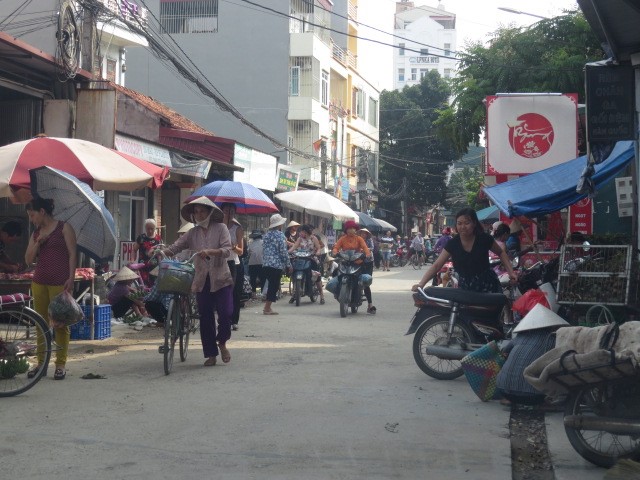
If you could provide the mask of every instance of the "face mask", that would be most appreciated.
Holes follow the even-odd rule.
[[[201,227],[205,229],[208,227],[210,220],[211,216],[211,212],[204,220],[197,222],[195,222],[197,226]]]

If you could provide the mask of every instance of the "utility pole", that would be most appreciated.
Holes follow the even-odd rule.
[[[326,193],[327,181],[327,149],[326,142],[324,139],[321,144],[321,181],[322,191]]]
[[[97,39],[96,26],[96,21],[95,14],[92,9],[84,9],[84,18],[82,26],[81,50],[82,54],[81,61],[81,68],[87,70],[93,74],[100,73],[97,71],[96,50]]]
[[[403,222],[402,220],[403,227],[403,231],[404,235],[409,235],[408,228],[408,196],[407,179],[405,176],[403,179],[403,195],[402,208]]]

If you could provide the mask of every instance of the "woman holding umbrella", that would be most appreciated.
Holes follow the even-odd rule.
[[[64,291],[73,292],[75,272],[77,261],[76,247],[77,247],[75,231],[68,223],[56,220],[53,216],[54,206],[53,200],[36,197],[32,202],[28,203],[26,209],[30,222],[34,225],[35,229],[29,241],[25,255],[25,261],[27,265],[31,265],[37,260],[31,287],[34,301],[34,308],[44,319],[48,318],[48,309],[50,301],[57,295]],[[59,348],[56,352],[54,380],[63,380],[66,376],[66,364],[70,335],[70,330],[68,326],[53,326],[55,337],[55,341]],[[47,365],[43,365],[44,353],[37,352],[38,365],[28,372],[29,379],[35,377],[41,368],[47,369]],[[38,345],[45,341],[38,339]]]
[[[231,357],[226,345],[231,336],[231,317],[233,310],[233,301],[232,297],[233,281],[226,261],[231,254],[232,246],[228,228],[222,223],[223,213],[212,201],[205,197],[198,197],[182,207],[181,214],[186,221],[194,222],[196,226],[179,238],[175,243],[164,249],[163,253],[173,255],[188,248],[199,253],[194,262],[195,275],[191,290],[195,292],[200,319],[200,330],[205,360],[204,366],[214,366],[219,352],[223,362],[228,363]],[[217,333],[215,322],[214,309],[217,313]]]

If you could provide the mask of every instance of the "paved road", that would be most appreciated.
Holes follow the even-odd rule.
[[[241,313],[241,327],[229,342],[232,363],[205,369],[199,343],[195,341],[187,362],[177,364],[169,377],[162,373],[162,357],[156,352],[161,336],[160,329],[116,330],[112,339],[100,342],[72,342],[73,353],[64,382],[53,381],[50,375],[23,396],[1,400],[0,467],[5,478],[92,479],[208,478],[245,479],[511,479],[508,410],[495,402],[481,403],[462,379],[445,383],[427,377],[416,367],[411,354],[411,337],[403,336],[414,309],[408,289],[420,273],[407,268],[375,273],[373,291],[378,315],[357,314],[341,320],[336,302],[330,298],[325,305],[311,305],[307,299],[297,308],[283,301],[274,305],[280,316],[262,316],[262,303],[249,304]],[[107,375],[106,380],[84,380],[79,377],[89,372]]]

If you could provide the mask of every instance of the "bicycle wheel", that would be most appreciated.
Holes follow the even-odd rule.
[[[178,296],[174,296],[170,302],[165,324],[165,339],[163,348],[164,366],[165,375],[169,375],[172,369],[175,346],[178,336],[178,330],[180,323],[180,306]]]
[[[182,321],[181,324],[181,328],[179,332],[179,338],[180,358],[183,363],[186,359],[188,354],[188,345],[194,319],[191,310],[190,296],[186,296],[180,295],[180,313]]]
[[[421,267],[421,257],[417,254],[413,254],[411,258],[411,263],[414,270],[420,269]]]
[[[52,348],[52,333],[46,322],[37,312],[23,305],[2,307],[0,314],[0,397],[7,397],[17,395],[24,392],[34,386],[46,373],[47,366],[50,360]],[[29,371],[38,365],[43,366],[29,379]]]

